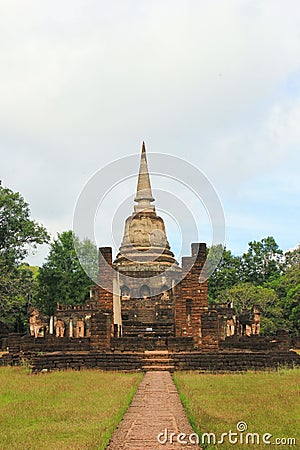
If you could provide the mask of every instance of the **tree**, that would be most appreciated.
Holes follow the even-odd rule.
[[[243,254],[241,261],[241,281],[246,282],[251,282],[257,285],[260,285],[277,277],[281,274],[283,258],[283,252],[279,248],[273,237],[264,238],[260,241],[253,241],[248,244],[249,247],[247,252]]]
[[[30,211],[29,206],[25,201],[21,195],[1,186],[0,183],[0,320],[9,325],[11,330],[19,331],[23,331],[24,314],[26,314],[26,304],[28,296],[32,283],[32,275],[26,266],[20,264],[22,261],[37,244],[45,243],[49,240],[49,236],[45,228],[30,218]]]
[[[285,270],[291,267],[297,267],[299,271],[300,269],[300,243],[295,249],[285,252],[284,257],[284,261],[283,266],[284,270]]]
[[[282,275],[263,284],[267,287],[270,287],[276,291],[278,298],[278,304],[282,311],[285,323],[285,329],[289,331],[291,335],[298,336],[300,335],[300,244],[295,249],[287,252],[284,255],[282,267]]]
[[[231,251],[224,248],[223,252],[222,257],[216,268],[208,280],[208,285],[209,299],[210,303],[214,303],[219,294],[224,290],[230,288],[236,284],[240,282],[240,272],[241,258],[238,256],[234,256]],[[218,256],[219,254],[220,246],[215,246],[210,249],[208,258],[214,263],[214,255],[216,251]]]
[[[50,315],[54,313],[57,303],[75,305],[84,303],[89,297],[89,291],[92,281],[81,265],[77,256],[76,249],[80,254],[80,258],[84,259],[91,270],[90,274],[93,275],[92,271],[97,265],[97,249],[89,240],[79,241],[72,231],[67,231],[57,235],[59,236],[50,244],[50,251],[46,261],[40,269],[37,279],[38,283],[38,291],[35,300],[36,306],[44,313]]]
[[[13,288],[11,288],[10,295],[5,298],[5,300],[0,302],[0,315],[1,319],[8,327],[11,331],[20,332],[25,332],[28,328],[28,318],[27,311],[34,289],[35,284],[34,273],[37,268],[29,266],[27,263],[23,263],[10,272],[9,274]]]
[[[230,288],[229,288],[221,292],[218,297],[218,303],[220,304],[228,303],[232,302],[235,309],[236,309],[237,315],[246,310],[250,310],[254,305],[259,305],[263,311],[267,311],[270,306],[275,304],[277,300],[277,296],[274,290],[269,288],[265,288],[260,286],[256,286],[251,283],[240,283]]]
[[[298,336],[300,335],[300,270],[297,263],[295,265],[287,268],[285,272],[274,287],[277,292],[279,299],[279,304],[283,313],[283,316],[286,322],[286,327],[290,334]]]
[[[295,335],[300,335],[300,245],[296,248],[283,254],[276,243],[273,237],[268,237],[258,241],[249,242],[248,251],[241,257],[232,255],[230,251],[225,249],[221,260],[216,269],[208,280],[209,298],[210,303],[216,304],[233,302],[238,313],[243,309],[250,309],[255,304],[259,304],[263,308],[262,321],[262,331],[266,334],[274,334],[277,330],[284,329]],[[214,247],[208,254],[214,264]]]
[[[38,244],[42,244],[49,241],[49,236],[45,228],[30,218],[30,211],[29,206],[18,192],[15,193],[9,189],[5,188],[0,185],[0,257],[3,264],[15,265],[19,263],[29,254],[30,250],[36,248]]]
[[[261,330],[262,334],[275,334],[277,330],[281,330],[282,328],[286,328],[286,323],[281,306],[278,300],[278,297],[274,289],[254,285],[253,283],[240,283],[230,288],[226,289],[220,293],[217,299],[218,304],[225,304],[232,303],[238,315],[244,311],[249,310],[255,305],[259,305],[262,309]]]

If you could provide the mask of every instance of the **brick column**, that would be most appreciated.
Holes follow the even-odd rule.
[[[196,347],[200,345],[201,341],[201,317],[202,311],[207,310],[208,306],[208,295],[207,282],[201,283],[199,281],[200,274],[206,260],[206,243],[192,243],[192,257],[183,257],[182,262],[183,280],[176,286],[175,293],[176,300],[175,305],[175,324],[176,336],[192,336],[194,339],[194,344]]]
[[[99,265],[98,282],[99,284],[97,288],[96,297],[98,304],[99,309],[111,313],[113,316],[113,280],[112,257],[112,247],[99,247]]]
[[[104,313],[100,311],[92,314],[90,325],[91,334],[90,341],[91,347],[98,350],[103,350],[111,348],[110,347],[111,333],[111,315],[108,313]]]
[[[202,350],[213,351],[218,351],[219,347],[219,341],[218,318],[218,313],[214,309],[209,311],[204,311],[201,318],[202,328]]]

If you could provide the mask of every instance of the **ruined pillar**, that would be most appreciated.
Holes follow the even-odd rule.
[[[54,332],[54,316],[52,316],[54,315],[50,316],[49,327],[49,334],[53,334]]]
[[[113,280],[112,257],[112,247],[99,247],[99,266],[98,281],[97,296],[98,306],[100,310],[107,311],[113,315]]]
[[[208,309],[208,294],[207,281],[200,283],[200,275],[206,260],[206,243],[193,243],[191,247],[193,254],[189,257],[182,257],[182,263],[183,279],[175,289],[175,330],[176,336],[184,336],[193,337],[195,348],[201,344],[201,316],[203,311]]]
[[[112,316],[108,313],[103,313],[101,310],[92,314],[90,324],[90,328],[91,334],[90,341],[91,347],[97,350],[106,350],[110,348],[111,333],[112,321]]]
[[[202,312],[201,320],[202,334],[202,344],[201,349],[205,351],[218,351],[219,345],[219,325],[218,314],[216,310],[212,310]]]
[[[73,323],[72,318],[70,318],[69,325],[69,337],[73,337]]]

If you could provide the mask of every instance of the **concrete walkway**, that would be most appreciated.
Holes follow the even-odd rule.
[[[190,449],[197,449],[201,448],[195,444],[195,434],[191,436],[192,443],[189,443],[189,437],[193,432],[187,418],[171,375],[168,371],[149,371],[145,375],[127,412],[113,435],[109,444],[106,450],[139,450]],[[178,433],[185,433],[187,437],[180,435],[178,440],[187,441],[187,443],[178,443],[177,439]],[[160,437],[161,444],[158,441],[158,434],[163,433]],[[175,436],[170,436],[171,433],[175,433]]]

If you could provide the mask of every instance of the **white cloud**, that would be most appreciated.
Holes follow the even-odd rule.
[[[299,154],[300,132],[300,97],[298,98],[274,105],[273,107],[268,125],[268,130],[271,138],[273,138],[274,142],[278,147],[288,149],[288,151]]]
[[[33,213],[48,226],[57,221],[58,229],[69,227],[76,198],[85,182],[95,170],[113,159],[138,151],[142,138],[146,140],[149,151],[169,153],[188,159],[206,172],[229,207],[238,208],[235,198],[242,192],[245,183],[251,188],[251,182],[267,173],[274,174],[272,183],[276,183],[282,166],[288,175],[298,162],[300,105],[300,85],[296,81],[300,72],[300,5],[297,0],[278,1],[228,0],[207,2],[191,1],[108,2],[95,0],[41,1],[2,0],[0,23],[0,127],[1,177],[6,185],[21,191],[32,206]],[[272,189],[263,197],[267,208],[272,199]],[[253,184],[253,196],[257,195]]]

